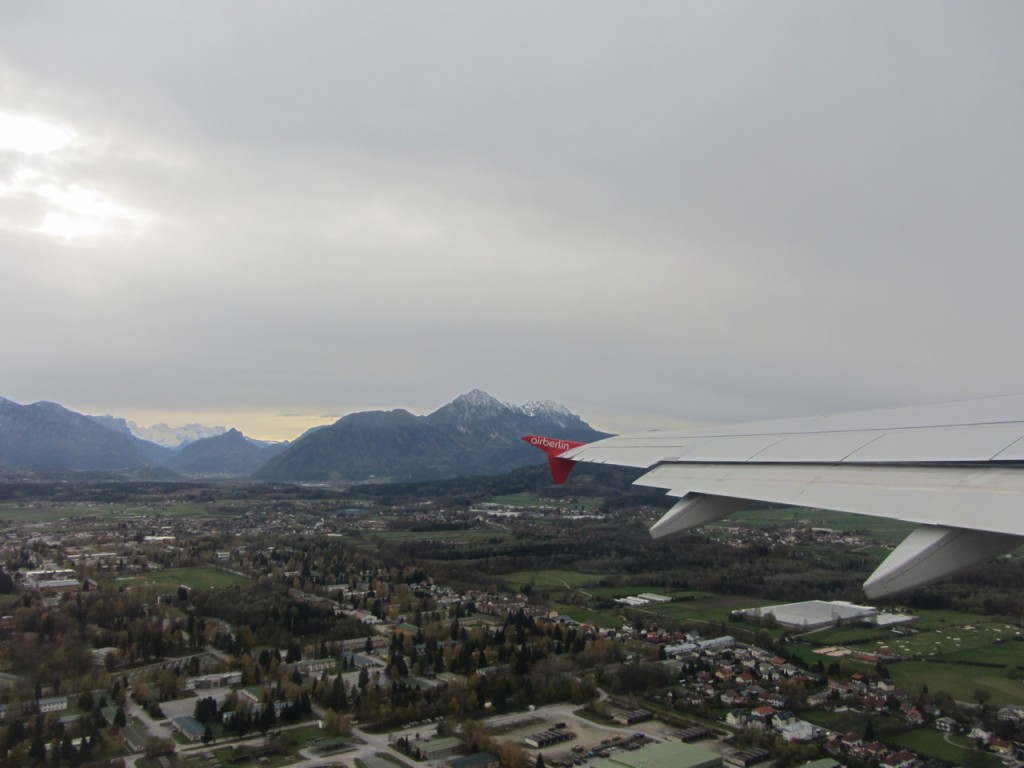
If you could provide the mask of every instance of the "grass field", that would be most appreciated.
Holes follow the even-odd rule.
[[[768,602],[754,598],[718,595],[700,599],[669,603],[651,603],[636,610],[656,615],[666,622],[728,622],[731,611],[743,608],[760,607]],[[738,624],[738,629],[753,629],[752,625]]]
[[[103,517],[121,513],[120,508],[115,509],[114,505],[86,503],[62,504],[55,505],[44,503],[35,503],[27,505],[23,503],[2,503],[0,507],[0,521],[20,523],[43,522],[54,522],[74,518]]]
[[[944,661],[950,661],[980,663],[1005,667],[1016,667],[1024,670],[1024,642],[1016,641],[1006,641],[981,648],[959,651],[948,654],[944,657]]]
[[[591,623],[599,627],[618,627],[622,625],[623,621],[622,617],[603,611],[596,611],[582,606],[562,604],[555,602],[549,603],[551,609],[569,616],[580,623]]]
[[[758,525],[798,525],[829,528],[842,531],[862,531],[870,533],[872,537],[883,541],[898,543],[915,528],[912,524],[893,519],[860,515],[824,510],[813,510],[802,508],[780,508],[776,509],[749,509],[730,515],[720,526],[739,522],[747,522]]]
[[[522,571],[505,574],[500,577],[510,584],[529,585],[535,589],[554,589],[570,587],[574,589],[583,588],[595,588],[586,590],[592,593],[605,574],[593,574],[559,570],[543,570],[539,571]]]
[[[838,733],[854,732],[863,735],[867,718],[863,713],[851,711],[838,712],[826,710],[809,710],[801,714],[802,718],[816,725]]]
[[[988,622],[982,619],[972,624],[949,625],[944,628],[937,628],[914,635],[894,636],[880,645],[884,645],[894,652],[904,656],[941,657],[989,648],[1002,644],[1016,635],[1016,630],[1002,622]],[[1016,644],[1003,651],[1000,655],[1006,658],[1012,657]],[[1024,663],[1024,645],[1017,656]],[[871,644],[862,647],[869,648]]]
[[[957,700],[972,701],[976,690],[984,689],[990,692],[990,703],[996,706],[1024,701],[1024,683],[1007,676],[1007,668],[1024,669],[1024,642],[1018,641],[1019,629],[1002,621],[994,621],[985,617],[953,611],[921,611],[913,626],[918,633],[901,635],[879,628],[836,628],[804,635],[801,642],[788,644],[786,648],[809,665],[819,661],[828,664],[831,660],[814,653],[814,648],[830,645],[848,645],[859,650],[896,654],[909,660],[890,663],[886,665],[897,684],[906,691],[917,692],[926,684],[932,692],[944,691]],[[846,659],[852,669],[869,669],[871,665]]]
[[[1020,630],[1002,620],[991,620],[985,617],[953,611],[920,611],[912,625],[915,633],[898,634],[890,629],[871,627],[839,627],[803,634],[802,639],[809,644],[817,646],[850,645],[860,650],[897,655],[909,658],[918,657],[1024,667],[1024,642],[1017,641]]]
[[[143,586],[163,586],[169,589],[176,589],[181,584],[197,590],[203,590],[215,587],[221,588],[248,583],[248,578],[214,568],[203,568],[178,568],[142,574],[118,579],[121,583]]]
[[[983,688],[990,692],[989,704],[996,707],[1024,701],[1024,683],[1006,676],[1005,671],[998,668],[951,663],[916,661],[910,661],[888,665],[890,674],[899,687],[910,692],[920,691],[926,683],[931,693],[944,691],[957,700],[973,702],[975,690]]]
[[[575,497],[571,500],[567,499],[546,499],[534,493],[523,492],[492,497],[491,501],[498,504],[528,508],[547,507],[572,508],[581,508],[593,510],[599,508],[603,502],[603,498]]]
[[[973,750],[957,744],[946,741],[944,733],[931,729],[919,728],[886,739],[886,741],[906,748],[923,755],[944,760],[954,765],[964,765],[967,755]],[[987,768],[1002,768],[1003,764],[995,754],[979,752],[976,756],[981,760],[975,765],[983,765]]]
[[[122,517],[185,517],[208,516],[221,510],[189,502],[176,503],[170,505],[150,506],[131,504],[80,502],[62,504],[42,503],[16,503],[9,502],[0,504],[0,522],[21,523],[52,523],[87,518],[116,519]]]
[[[803,639],[813,644],[824,646],[853,644],[858,646],[873,640],[883,643],[888,643],[893,637],[891,631],[883,628],[873,627],[836,627],[823,630],[811,632],[802,635]]]

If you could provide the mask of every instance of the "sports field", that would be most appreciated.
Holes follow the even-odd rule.
[[[192,568],[176,568],[146,573],[136,574],[118,579],[119,583],[132,586],[144,586],[165,587],[170,590],[182,585],[197,590],[228,587],[238,584],[245,584],[250,580],[246,577],[211,567],[196,567]]]

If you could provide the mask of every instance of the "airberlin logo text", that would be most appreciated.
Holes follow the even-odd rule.
[[[569,442],[563,440],[559,440],[543,437],[530,437],[530,443],[535,446],[546,448],[552,448],[564,451],[568,450],[572,447]]]

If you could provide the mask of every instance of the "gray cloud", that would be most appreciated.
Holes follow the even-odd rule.
[[[322,414],[383,405],[428,410],[477,385],[508,401],[554,398],[613,430],[691,420],[736,420],[1023,391],[1024,369],[1017,360],[1022,195],[1020,7],[1016,4],[877,3],[659,4],[627,7],[612,3],[249,4],[242,10],[229,6],[65,2],[11,7],[0,35],[0,111],[36,116],[75,131],[75,145],[46,157],[0,149],[0,316],[11,331],[0,336],[0,393],[24,402],[43,398],[115,412]],[[62,213],[104,233],[65,239],[39,231],[54,202],[30,190],[10,191],[10,178],[27,168],[58,190],[100,194],[123,215]]]

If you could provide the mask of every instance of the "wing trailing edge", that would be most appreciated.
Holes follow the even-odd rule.
[[[928,584],[1024,545],[1024,394],[940,405],[673,431],[651,431],[622,435],[587,444],[535,445],[548,453],[554,474],[556,463],[566,475],[576,461],[648,469],[635,484],[660,488],[680,500],[650,528],[653,537],[670,535],[721,519],[757,501],[893,518],[918,525],[863,584],[869,598],[890,595]]]

